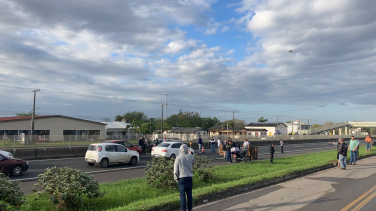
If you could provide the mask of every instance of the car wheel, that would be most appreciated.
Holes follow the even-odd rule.
[[[95,163],[88,163],[89,166],[94,166]]]
[[[134,166],[135,165],[137,164],[137,157],[132,157],[130,161],[130,164]]]
[[[170,159],[175,159],[176,158],[175,154],[171,154]]]
[[[102,168],[104,168],[108,167],[109,161],[107,158],[103,158],[105,159],[102,159],[101,163],[100,163]]]
[[[13,167],[12,167],[11,171],[11,175],[14,176],[18,176],[22,175],[23,171],[23,167],[18,165]]]

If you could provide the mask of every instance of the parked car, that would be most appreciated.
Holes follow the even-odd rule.
[[[183,143],[179,142],[165,142],[161,143],[155,147],[152,148],[151,156],[161,156],[167,158],[174,158],[179,155],[179,151],[180,147]],[[194,150],[191,148],[188,149],[194,154]]]
[[[0,150],[0,154],[1,154],[9,158],[13,158],[13,157],[12,153],[5,151]]]
[[[139,146],[132,145],[132,144],[126,141],[122,140],[108,140],[104,142],[107,143],[113,143],[120,144],[126,147],[130,150],[133,150],[138,152],[140,156],[142,153],[142,149],[139,148]]]
[[[136,165],[139,160],[139,153],[135,151],[127,149],[127,148],[122,145],[113,143],[93,143],[95,144],[90,144],[87,151],[85,157],[85,161],[89,164],[87,165],[92,166],[96,164],[100,164],[102,168],[106,168],[110,164],[125,163],[129,163],[132,165]]]
[[[29,166],[27,161],[19,159],[14,158],[12,157],[8,157],[2,153],[3,151],[1,152],[0,153],[0,173],[2,173],[6,175],[16,176],[20,176],[21,175],[28,170]]]

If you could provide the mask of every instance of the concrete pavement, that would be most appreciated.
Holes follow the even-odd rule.
[[[254,211],[269,210],[287,211],[296,210],[312,211],[323,210],[328,210],[332,211],[339,210],[343,211],[354,210],[376,210],[376,157],[372,157],[357,162],[357,165],[351,165],[347,166],[347,170],[340,170],[337,168],[330,169],[307,176],[289,181],[276,185],[247,193],[213,202],[210,202],[194,208],[194,210],[201,211],[221,210],[232,211],[250,210]]]

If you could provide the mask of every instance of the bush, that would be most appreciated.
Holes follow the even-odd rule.
[[[163,157],[153,157],[152,162],[147,164],[147,168],[145,169],[147,184],[153,187],[158,188],[177,189],[176,181],[174,179],[173,171],[173,167],[175,159],[168,160]],[[198,179],[206,182],[207,181],[214,178],[214,168],[207,168],[207,164],[211,163],[210,159],[204,156],[193,155],[196,159],[196,163],[192,167],[193,172],[197,177]]]
[[[36,193],[36,188],[40,187],[49,195],[49,199],[54,202],[59,210],[65,210],[73,207],[80,203],[83,197],[86,197],[90,199],[104,196],[104,193],[99,191],[99,183],[97,180],[93,180],[93,177],[79,170],[65,167],[63,168],[54,166],[56,167],[47,168],[43,174],[38,175],[38,181],[35,185],[35,188],[31,189]]]
[[[173,167],[175,159],[168,160],[163,157],[153,157],[151,163],[147,163],[147,168],[145,169],[147,184],[153,187],[158,188],[177,189],[176,182],[174,179],[173,172]]]
[[[23,204],[25,201],[25,197],[23,192],[19,186],[17,181],[13,181],[8,178],[4,174],[0,173],[0,209],[1,211],[6,210],[17,210],[16,208]]]

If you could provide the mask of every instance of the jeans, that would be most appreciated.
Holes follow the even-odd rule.
[[[283,155],[283,146],[281,146],[281,152]]]
[[[346,160],[347,156],[342,156],[344,155],[339,154],[339,160],[341,168],[346,169]]]
[[[202,151],[202,144],[198,144],[199,148],[199,153],[203,152]]]
[[[231,155],[231,153],[229,149],[227,152],[227,162],[232,162]]]
[[[186,211],[188,207],[188,211],[192,210],[192,188],[193,186],[192,177],[183,177],[178,180],[178,186],[180,197],[181,210],[182,210]]]
[[[356,164],[356,152],[357,154],[356,150],[354,151],[350,151],[350,159],[349,163],[353,163]]]
[[[270,161],[273,162],[274,154],[275,153],[270,153]]]
[[[211,144],[211,153],[215,153],[215,144]]]

